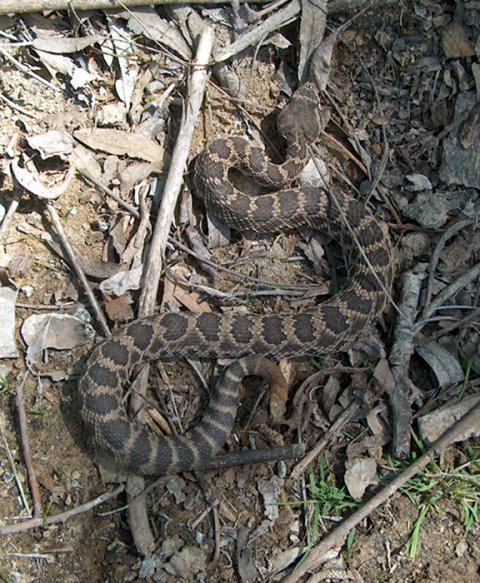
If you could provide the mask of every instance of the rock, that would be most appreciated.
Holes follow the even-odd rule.
[[[444,143],[442,162],[440,170],[440,178],[449,185],[453,184],[457,184],[473,188],[477,188],[480,183],[480,139],[474,140],[470,147],[466,148],[461,144],[461,139],[463,124],[461,124],[459,128],[448,136]],[[455,106],[455,119],[463,115],[469,110],[476,106],[476,97],[475,92],[471,91],[458,95]],[[480,134],[480,118],[476,119],[475,128],[470,128],[478,137]]]

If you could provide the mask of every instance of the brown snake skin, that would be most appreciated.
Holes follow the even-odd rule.
[[[201,313],[167,313],[134,321],[95,348],[86,365],[79,387],[81,416],[97,445],[134,473],[158,476],[195,468],[221,448],[232,431],[237,409],[239,384],[246,375],[260,375],[271,383],[279,382],[274,367],[263,356],[275,359],[331,353],[348,347],[384,308],[393,275],[390,241],[385,231],[361,203],[340,192],[333,197],[321,188],[311,187],[287,189],[253,198],[236,190],[228,178],[228,171],[232,166],[245,170],[266,186],[280,188],[295,178],[305,165],[309,144],[318,138],[320,130],[318,93],[312,83],[306,83],[298,89],[278,118],[279,133],[287,139],[287,155],[284,164],[276,165],[267,161],[262,150],[239,138],[220,139],[212,143],[199,158],[195,166],[194,179],[196,193],[220,219],[235,229],[269,233],[305,226],[326,232],[350,250],[352,265],[350,281],[339,294],[316,307],[297,313],[266,315]],[[240,358],[225,371],[221,382],[213,389],[208,406],[199,424],[182,435],[171,437],[158,437],[128,419],[122,398],[125,386],[138,365],[156,359],[168,360],[183,358]],[[364,253],[358,252],[358,242]]]

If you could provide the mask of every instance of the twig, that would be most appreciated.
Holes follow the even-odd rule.
[[[22,193],[19,194],[17,193],[14,198],[11,202],[7,211],[0,225],[0,241],[1,241],[6,232],[11,220],[17,209],[19,205],[20,200],[22,196]]]
[[[454,330],[467,324],[471,322],[480,316],[480,308],[476,308],[467,316],[454,322],[450,325],[445,327],[431,335],[430,337],[426,338],[418,344],[426,345],[433,341],[437,340],[441,337],[452,332]]]
[[[19,13],[24,13],[48,11],[65,10],[73,9],[77,11],[102,10],[129,7],[153,5],[167,5],[178,4],[178,0],[91,0],[23,0],[20,2],[17,0],[3,0],[0,4],[0,15]],[[211,4],[223,4],[225,0],[207,0]],[[253,3],[265,3],[269,0],[252,0]],[[190,0],[194,4],[204,3],[204,0]]]
[[[389,199],[384,195],[383,191],[378,190],[376,190],[384,173],[387,162],[388,162],[390,149],[386,131],[386,124],[382,122],[381,129],[382,139],[383,143],[382,154],[380,162],[373,177],[370,182],[368,198],[367,196],[364,202],[368,203],[373,192],[377,191],[382,197],[395,218],[397,222],[401,222],[396,210]],[[369,70],[360,55],[356,55],[360,64],[369,79],[373,89],[375,101],[381,117],[382,121],[386,119],[381,102],[379,97],[376,83]]]
[[[3,424],[0,419],[0,431],[4,444],[4,448],[8,458],[10,464],[11,470],[15,480],[18,490],[21,501],[24,507],[26,512],[31,513],[31,509],[26,495],[23,486],[23,481],[18,473],[17,468],[5,435]]]
[[[0,93],[0,101],[2,101],[8,106],[15,111],[17,111],[23,115],[24,115],[31,118],[36,118],[36,114],[32,113],[18,105],[7,97],[7,96],[2,93]]]
[[[300,0],[293,0],[283,8],[266,18],[256,25],[240,36],[232,43],[215,55],[215,63],[223,62],[236,55],[242,51],[258,43],[267,35],[272,32],[277,32],[280,28],[293,21],[301,11],[301,4]],[[329,14],[366,8],[370,3],[371,7],[383,4],[393,4],[395,0],[380,0],[373,2],[369,0],[336,0],[338,1],[329,2],[328,9]]]
[[[201,35],[190,81],[190,94],[186,106],[185,117],[181,125],[172,156],[152,239],[151,244],[151,250],[148,260],[146,271],[145,283],[140,300],[140,316],[148,315],[153,310],[157,294],[163,258],[176,203],[183,181],[183,176],[186,166],[191,142],[196,121],[204,95],[208,75],[206,67],[209,61],[213,42],[213,29],[206,27]]]
[[[480,422],[480,403],[474,407],[451,428],[442,435],[425,454],[420,457],[400,474],[388,485],[370,499],[367,503],[345,520],[332,532],[323,539],[310,553],[304,562],[299,565],[290,575],[283,579],[281,583],[297,583],[305,574],[313,572],[322,562],[323,557],[327,551],[342,544],[350,531],[395,493],[409,480],[438,456],[461,435],[466,432],[471,426]]]
[[[320,453],[337,434],[341,431],[345,424],[349,422],[358,411],[360,407],[360,403],[357,401],[352,401],[348,406],[337,418],[325,434],[300,462],[298,462],[291,473],[292,479],[297,479],[307,467]]]
[[[110,330],[108,324],[99,304],[98,303],[83,270],[80,266],[76,259],[74,251],[68,240],[57,211],[51,202],[46,202],[46,209],[61,241],[63,248],[69,259],[70,265],[75,272],[86,294],[92,308],[104,334],[106,337],[110,336]]]
[[[215,62],[220,63],[225,61],[253,45],[255,45],[268,34],[274,31],[278,31],[281,27],[292,21],[297,16],[300,11],[300,0],[292,0],[288,5],[269,16],[240,36],[232,43],[218,52],[215,56]]]
[[[410,449],[410,429],[412,418],[410,408],[410,394],[415,393],[416,388],[409,376],[409,362],[414,350],[414,338],[428,322],[432,314],[444,304],[446,300],[475,279],[480,276],[480,262],[463,274],[440,292],[424,311],[421,318],[417,321],[419,297],[425,274],[421,268],[417,271],[413,270],[404,274],[402,280],[402,293],[400,303],[401,310],[395,327],[394,340],[389,359],[392,366],[392,372],[395,382],[395,389],[391,398],[391,402],[394,424],[392,449],[395,457],[404,458],[408,457]],[[431,263],[432,267],[437,264],[434,257]]]
[[[417,307],[422,284],[426,274],[419,267],[402,275],[402,288],[400,300],[401,311],[398,316],[394,332],[394,340],[390,354],[389,361],[392,366],[392,374],[395,380],[395,388],[391,397],[391,404],[393,416],[393,442],[392,446],[393,454],[397,457],[404,458],[408,456],[410,449],[410,428],[411,424],[410,395],[415,388],[409,376],[409,363],[414,350],[415,322],[418,311]]]
[[[428,307],[422,314],[422,318],[416,322],[415,329],[416,333],[420,331],[435,311],[446,302],[449,298],[457,293],[461,289],[465,287],[480,276],[480,263],[478,263],[465,272],[454,281],[443,289],[435,298]]]
[[[448,240],[456,233],[475,222],[473,219],[463,219],[455,222],[444,232],[439,240],[431,257],[428,268],[428,274],[427,287],[424,304],[425,305],[424,312],[426,312],[430,303],[432,295],[432,285],[436,270],[436,268],[442,252]]]
[[[83,0],[23,0],[20,2],[17,0],[3,0],[0,4],[0,15],[19,13],[25,13],[73,9],[78,11],[89,10],[102,10],[129,7],[152,5],[167,5],[178,4],[178,0]],[[368,3],[368,0],[335,0],[329,4],[329,14],[334,13],[355,10],[364,6]],[[225,4],[224,0],[191,0],[190,4]],[[372,6],[396,4],[398,0],[379,0],[372,2]],[[269,0],[251,0],[252,3],[265,3]],[[294,16],[299,12],[300,8],[298,7]]]
[[[219,505],[219,500],[215,500],[211,505],[212,506],[207,506],[200,514],[197,518],[196,518],[190,523],[189,524],[189,528],[193,530],[195,530],[199,525],[212,510]]]
[[[27,372],[21,382],[16,382],[16,401],[23,455],[28,477],[33,504],[33,518],[39,518],[42,514],[42,507],[40,489],[36,474],[32,460],[29,443],[25,408],[23,394],[23,386],[27,378]]]
[[[61,89],[35,73],[25,66],[19,61],[12,56],[9,52],[0,46],[0,54],[17,67],[20,71],[33,78],[39,82],[45,85],[51,89],[56,92],[61,92]],[[0,14],[8,14],[9,12],[13,12],[16,10],[12,10],[5,12],[3,11],[4,1],[0,7]],[[17,7],[19,2],[16,2]],[[8,46],[7,44],[2,46]]]
[[[55,515],[29,519],[14,525],[0,527],[0,536],[24,532],[31,529],[41,527],[46,527],[53,524],[64,523],[69,519],[73,517],[88,511],[101,504],[111,499],[116,497],[124,491],[125,487],[121,484],[111,492],[107,492],[85,503],[65,512]]]
[[[17,309],[38,310],[43,310],[52,311],[63,310],[75,307],[79,307],[83,304],[73,301],[65,303],[53,305],[39,304],[18,303],[14,304]]]
[[[200,262],[205,264],[219,271],[222,271],[226,273],[230,276],[242,282],[249,281],[263,286],[276,288],[280,289],[285,288],[292,290],[307,291],[307,289],[311,289],[311,286],[292,284],[288,284],[288,286],[284,286],[277,281],[266,280],[243,274],[212,261],[200,255],[188,247],[184,245],[172,237],[168,237],[168,242],[174,245],[179,249],[195,258]]]
[[[140,215],[139,211],[134,207],[126,202],[112,190],[105,186],[97,180],[95,178],[91,173],[83,169],[79,170],[83,177],[94,185],[101,192],[107,195],[113,199],[120,206],[129,212],[134,218],[139,219]],[[75,149],[74,152],[75,155]]]

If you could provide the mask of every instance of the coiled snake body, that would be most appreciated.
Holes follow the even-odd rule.
[[[244,376],[257,374],[275,383],[275,374],[264,357],[276,359],[309,355],[321,355],[348,347],[369,325],[384,307],[392,276],[391,250],[388,236],[362,203],[340,193],[333,197],[321,188],[311,187],[288,189],[253,197],[240,193],[228,179],[229,167],[239,167],[256,176],[260,183],[279,188],[293,180],[305,165],[308,145],[318,137],[320,130],[318,93],[311,82],[300,87],[279,116],[277,126],[287,142],[287,155],[284,164],[276,165],[268,161],[261,150],[238,138],[221,139],[212,143],[197,160],[194,176],[196,192],[219,218],[235,229],[270,233],[305,226],[326,232],[351,250],[352,266],[350,281],[339,294],[318,306],[299,313],[267,315],[166,313],[134,321],[95,348],[87,363],[79,386],[80,408],[85,425],[99,447],[112,455],[125,467],[136,473],[148,475],[163,475],[195,468],[222,447],[232,430],[238,404],[238,387]],[[202,358],[240,358],[225,371],[222,381],[213,390],[209,404],[199,424],[182,435],[171,437],[155,436],[131,421],[126,413],[121,394],[134,369],[140,364],[156,359],[178,359],[183,357]]]

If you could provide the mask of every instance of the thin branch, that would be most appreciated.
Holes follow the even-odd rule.
[[[151,5],[173,5],[178,4],[178,0],[21,0],[2,0],[0,4],[0,15],[39,12],[45,11],[66,10],[72,9],[78,11],[110,9]],[[329,14],[359,9],[367,5],[370,0],[335,0],[329,4]],[[214,5],[221,4],[225,4],[225,0],[191,0],[190,4],[209,4]],[[398,0],[378,0],[370,2],[371,6],[388,5],[396,4]],[[251,0],[251,3],[265,3],[270,0]],[[300,12],[299,1],[295,0],[294,4],[297,4],[297,10],[294,16]]]
[[[304,293],[313,286],[290,284],[283,285],[281,282],[261,279],[241,273],[214,262],[200,255],[175,239],[169,236],[168,242],[173,244],[179,249],[197,259],[200,263],[204,263],[218,271],[222,271],[241,282],[249,281],[264,286],[279,289],[297,290]]]
[[[18,68],[22,72],[26,75],[31,77],[41,83],[45,85],[54,91],[58,93],[62,91],[60,88],[54,85],[45,79],[33,72],[19,61],[12,56],[9,52],[0,46],[0,54]],[[15,12],[15,10],[11,10],[6,12],[3,10],[5,2],[5,0],[0,7],[0,14],[7,14],[10,12]],[[16,6],[18,6],[18,2],[15,2]],[[9,45],[3,45],[4,47]]]
[[[24,461],[26,466],[33,504],[33,518],[39,518],[42,514],[42,507],[40,489],[33,463],[29,445],[27,425],[23,394],[23,387],[27,378],[27,374],[25,374],[21,382],[16,382],[16,403],[19,422],[21,441]]]
[[[177,200],[183,181],[183,177],[186,167],[195,125],[203,98],[208,77],[207,66],[210,58],[214,37],[212,28],[205,28],[200,39],[196,59],[193,65],[193,70],[190,81],[190,92],[184,116],[173,152],[151,243],[151,250],[148,260],[146,272],[145,283],[140,300],[140,316],[145,316],[151,313],[155,305],[165,249],[167,242]]]
[[[75,272],[86,294],[92,308],[106,338],[111,334],[108,324],[100,306],[97,301],[84,272],[75,257],[75,253],[68,240],[60,218],[56,209],[51,202],[47,202],[46,207],[47,211],[61,241],[63,248],[69,259],[70,265]]]
[[[428,307],[430,303],[432,295],[432,288],[438,262],[445,246],[447,242],[453,235],[462,230],[462,229],[475,223],[474,219],[462,219],[455,222],[443,233],[436,246],[429,263],[428,272],[427,289],[424,304],[425,306],[424,313],[428,312]]]
[[[23,505],[26,512],[31,513],[31,509],[26,495],[23,486],[23,480],[20,476],[17,470],[16,464],[11,451],[7,440],[5,434],[3,424],[0,419],[0,432],[4,445],[4,449],[6,453],[10,466],[13,475],[18,489],[20,499]]]
[[[71,9],[76,11],[101,10],[139,6],[156,5],[167,5],[178,4],[178,0],[74,0],[21,0],[3,0],[0,4],[0,15],[8,14],[63,10],[67,10]],[[211,4],[223,4],[225,0],[207,0]],[[190,0],[194,4],[204,3],[204,0]],[[269,0],[252,0],[252,2],[257,3],[267,2]]]
[[[409,375],[409,369],[410,359],[414,350],[415,322],[418,312],[418,304],[422,283],[426,274],[420,268],[416,271],[412,270],[403,274],[400,301],[401,310],[398,316],[393,336],[394,339],[388,362],[392,365],[392,374],[395,380],[395,387],[390,399],[393,416],[393,443],[392,448],[395,456],[402,458],[408,456],[410,449],[410,434],[411,422],[410,395],[415,389]]]
[[[346,409],[341,413],[322,438],[317,443],[297,464],[294,468],[291,474],[293,479],[297,479],[307,467],[325,448],[328,444],[343,428],[353,417],[358,411],[360,407],[360,403],[356,401],[352,401]]]
[[[0,536],[23,532],[40,527],[46,527],[53,524],[64,523],[69,519],[80,514],[84,513],[109,500],[116,497],[124,491],[125,487],[121,484],[111,492],[107,492],[87,502],[67,511],[56,515],[30,519],[13,525],[0,527]]]
[[[36,118],[36,114],[29,111],[23,108],[10,99],[5,95],[2,93],[0,93],[0,101],[4,102],[7,106],[11,108],[12,110],[17,111],[23,115],[24,115],[31,118]]]
[[[480,262],[479,262],[465,272],[454,281],[443,289],[430,304],[427,309],[423,312],[422,317],[423,318],[416,323],[416,332],[419,332],[437,309],[444,304],[447,300],[480,276]]]
[[[17,193],[11,202],[5,215],[0,225],[0,242],[4,236],[11,221],[11,220],[15,213],[19,205],[19,203],[23,193]]]

